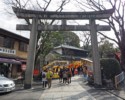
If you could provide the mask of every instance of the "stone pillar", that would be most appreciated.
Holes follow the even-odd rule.
[[[100,62],[99,57],[98,43],[97,40],[97,29],[96,31],[97,27],[96,29],[95,19],[90,19],[89,21],[90,25],[90,29],[91,39],[92,50],[93,58],[93,63],[94,77],[94,81],[95,85],[102,85],[101,76]]]
[[[24,88],[27,89],[31,88],[32,87],[33,75],[34,66],[35,54],[36,48],[37,36],[38,32],[37,34],[37,28],[38,20],[39,19],[35,18],[33,19],[32,20],[32,25],[30,37],[29,46],[28,51],[27,66],[25,74],[25,79]]]
[[[67,22],[66,19],[64,19],[61,21],[61,25],[65,26],[66,24],[67,26]]]

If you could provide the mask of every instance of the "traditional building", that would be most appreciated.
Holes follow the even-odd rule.
[[[60,54],[62,59],[69,60],[79,60],[80,58],[84,58],[88,57],[88,51],[83,49],[72,46],[66,45],[62,45],[55,47],[54,50],[55,51],[59,54]]]
[[[1,28],[0,29],[0,74],[2,74],[7,77],[11,77],[14,78],[18,76],[18,74],[20,74],[24,69],[25,71],[26,65],[27,53],[29,41],[29,39],[21,36],[14,33]]]

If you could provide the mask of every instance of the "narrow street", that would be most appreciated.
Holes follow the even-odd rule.
[[[42,84],[34,85],[32,89],[25,90],[18,87],[18,89],[17,89],[13,92],[5,94],[1,94],[0,96],[0,100],[10,100],[8,99],[13,100],[123,100],[111,94],[105,90],[97,89],[94,88],[87,85],[86,86],[86,82],[84,82],[82,77],[80,76],[76,76],[72,78],[72,83],[70,84],[59,83],[59,80],[53,80],[52,82],[52,86],[49,90],[48,88],[44,89],[42,88]]]

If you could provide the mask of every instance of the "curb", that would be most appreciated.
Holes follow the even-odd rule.
[[[107,92],[108,92],[116,96],[117,97],[122,99],[125,100],[125,98],[122,97],[108,90]]]

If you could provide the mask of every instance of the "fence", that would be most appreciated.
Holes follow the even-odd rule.
[[[115,76],[115,86],[117,90],[119,84],[124,81],[125,78],[124,73],[125,72],[121,72],[121,73]]]

